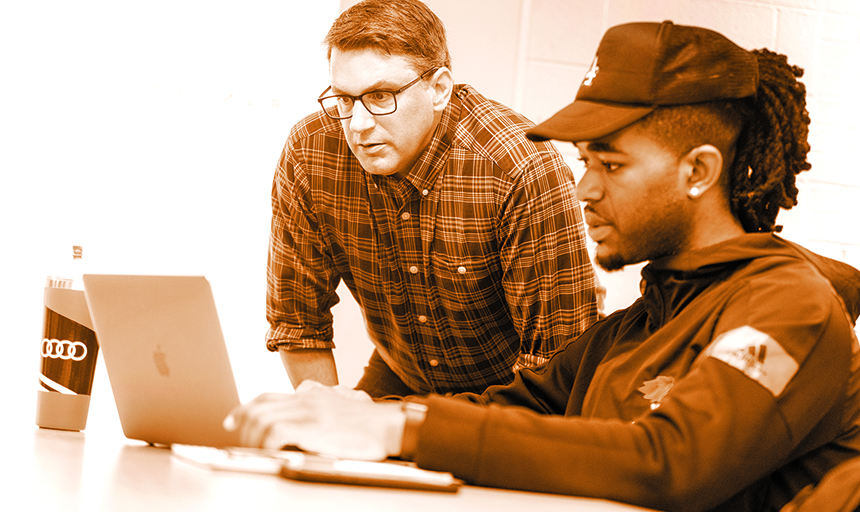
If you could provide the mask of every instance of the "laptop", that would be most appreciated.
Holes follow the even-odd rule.
[[[85,274],[83,278],[87,302],[115,399],[123,431],[126,437],[156,445],[170,445],[173,457],[214,469],[274,473],[295,480],[455,492],[463,484],[449,473],[429,471],[401,463],[341,460],[305,452],[244,449],[240,447],[238,433],[223,430],[222,421],[240,402],[209,282],[202,276],[168,276]]]
[[[224,419],[240,402],[210,285],[204,276],[166,276],[85,274],[83,278],[87,302],[115,399],[122,428],[126,437],[157,445],[187,444],[214,447],[238,446],[238,433],[226,431],[222,425]]]

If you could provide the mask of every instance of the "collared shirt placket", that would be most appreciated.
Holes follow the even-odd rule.
[[[432,314],[429,305],[435,292],[430,286],[427,277],[428,268],[425,262],[422,239],[422,220],[421,216],[422,204],[427,199],[410,185],[410,192],[407,199],[397,213],[397,239],[403,260],[403,264],[407,271],[406,285],[410,299],[408,303],[411,310],[412,330],[414,334],[414,351],[419,366],[429,381],[434,384],[439,380],[433,377],[442,367],[443,358],[438,336],[434,329]]]
[[[429,289],[425,274],[426,269],[421,232],[421,204],[427,194],[422,194],[408,181],[393,177],[370,177],[375,185],[370,193],[371,208],[379,226],[379,234],[387,255],[386,259],[394,264],[391,271],[400,273],[402,277],[399,282],[403,283],[403,296],[399,298],[404,309],[409,312],[400,319],[411,323],[405,331],[413,334],[407,339],[402,339],[404,330],[400,330],[401,343],[410,347],[409,352],[404,352],[401,346],[390,346],[398,355],[391,354],[397,359],[412,359],[423,375],[415,377],[431,385],[436,380],[432,376],[441,366],[441,351],[438,346],[438,339],[433,330],[433,322],[429,305],[433,291]]]

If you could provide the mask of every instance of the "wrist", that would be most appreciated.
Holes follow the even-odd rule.
[[[418,444],[418,432],[425,419],[428,407],[423,403],[408,401],[404,401],[401,405],[405,418],[401,443],[400,457],[409,460],[413,460]]]
[[[312,380],[328,386],[334,386],[338,384],[337,371],[332,349],[300,348],[287,349],[282,347],[279,351],[280,356],[294,389],[306,380]]]

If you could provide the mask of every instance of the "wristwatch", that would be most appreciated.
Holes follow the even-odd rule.
[[[418,430],[423,423],[428,409],[427,405],[423,403],[412,401],[403,401],[401,406],[405,416],[405,421],[402,440],[400,457],[408,460],[412,460],[418,445]]]

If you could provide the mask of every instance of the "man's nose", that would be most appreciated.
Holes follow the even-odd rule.
[[[603,196],[603,191],[598,173],[587,169],[576,185],[576,191],[577,199],[583,203],[595,202],[600,200]]]
[[[350,130],[354,132],[361,132],[373,127],[375,123],[375,117],[367,109],[361,101],[356,101],[353,107],[352,114],[349,123]]]

